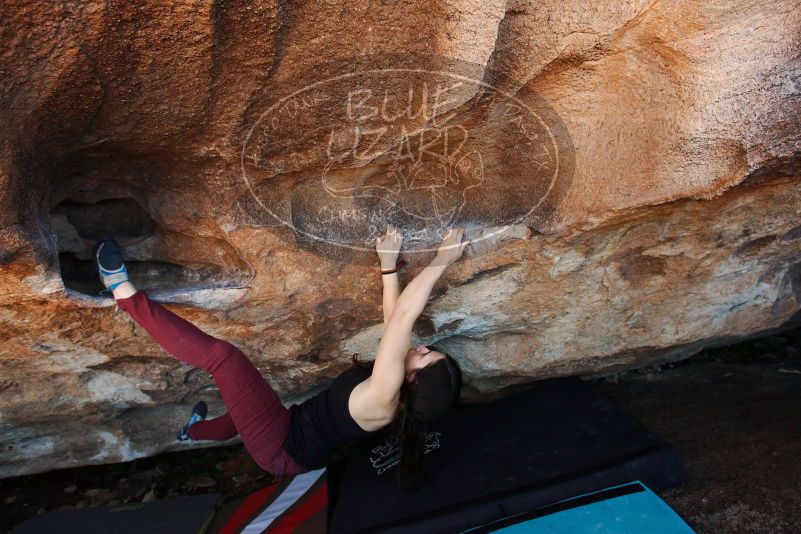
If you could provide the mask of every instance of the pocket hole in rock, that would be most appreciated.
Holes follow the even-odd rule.
[[[220,239],[195,236],[182,236],[158,224],[139,203],[129,198],[113,198],[90,203],[67,200],[57,205],[50,213],[57,240],[61,275],[65,288],[96,298],[104,288],[98,278],[92,251],[99,238],[112,236],[124,249],[127,269],[132,280],[138,288],[148,290],[161,290],[185,292],[201,289],[240,287],[250,278],[250,271],[230,244]],[[198,258],[188,261],[170,256],[171,251],[179,248],[186,257],[185,247],[198,251]],[[181,243],[182,247],[175,247],[176,242]]]

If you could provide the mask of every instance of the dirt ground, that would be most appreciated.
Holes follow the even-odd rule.
[[[697,531],[703,533],[801,533],[801,357],[801,329],[790,332],[734,346],[707,351],[689,360],[658,370],[632,371],[604,381],[599,385],[605,394],[625,407],[651,429],[677,448],[685,461],[687,481],[682,487],[663,493],[662,497]]]
[[[793,331],[706,352],[684,362],[626,372],[595,381],[602,391],[631,412],[680,451],[686,464],[687,482],[682,487],[663,493],[662,497],[699,533],[801,533],[801,357],[801,329]],[[123,464],[79,468],[0,480],[0,532],[4,532],[29,517],[48,510],[147,501],[179,495],[219,492],[236,499],[269,483],[272,479],[252,462],[241,445],[171,453]]]

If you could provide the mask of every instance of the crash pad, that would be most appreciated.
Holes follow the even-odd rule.
[[[680,516],[653,492],[639,481],[628,484],[620,485],[558,502],[535,510],[467,531],[465,534],[540,534],[544,533],[559,534],[694,534],[693,530],[682,520]]]
[[[589,383],[576,378],[543,381],[517,393],[489,402],[455,410],[428,431],[424,458],[425,482],[419,490],[411,493],[402,491],[395,481],[398,459],[398,444],[386,435],[359,444],[341,466],[329,466],[330,501],[329,524],[331,534],[352,534],[368,532],[458,532],[576,496],[637,480],[658,491],[679,485],[683,479],[683,466],[677,451],[623,410],[604,397]]]
[[[49,534],[66,531],[83,534],[107,534],[112,532],[118,534],[198,534],[211,519],[221,498],[220,493],[192,496],[182,496],[153,502],[121,505],[113,507],[95,507],[56,511],[44,513],[29,519],[13,529],[11,534]]]

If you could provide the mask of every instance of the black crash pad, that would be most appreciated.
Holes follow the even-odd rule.
[[[679,485],[683,480],[683,467],[677,451],[595,390],[591,384],[572,378],[543,381],[524,391],[486,403],[457,409],[432,428],[427,438],[427,452],[424,458],[426,481],[421,489],[412,494],[403,492],[395,483],[397,448],[385,437],[359,444],[343,465],[329,469],[330,490],[329,534],[349,534],[365,532],[455,532],[491,522],[578,495],[637,480],[658,491]]]
[[[64,531],[83,534],[198,534],[210,520],[221,497],[217,493],[193,496],[184,496],[141,504],[122,505],[115,507],[96,507],[48,512],[29,519],[12,530],[11,534],[50,534]]]

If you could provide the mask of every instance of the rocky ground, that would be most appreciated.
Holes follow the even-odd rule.
[[[696,531],[704,533],[798,533],[801,514],[801,368],[801,329],[730,347],[707,351],[696,357],[669,368],[634,371],[619,375],[601,386],[604,393],[626,407],[648,426],[679,449],[686,465],[687,481],[682,487],[665,493],[663,497]]]
[[[599,388],[679,449],[687,467],[687,482],[683,487],[663,493],[662,497],[700,533],[796,533],[801,510],[801,424],[801,329],[793,331],[706,352],[684,362],[626,372],[598,380]],[[176,495],[220,492],[236,498],[270,482],[270,477],[258,469],[240,445],[173,453],[123,464],[55,471],[44,474],[0,480],[0,531],[5,531],[28,517],[49,510],[154,500]]]

